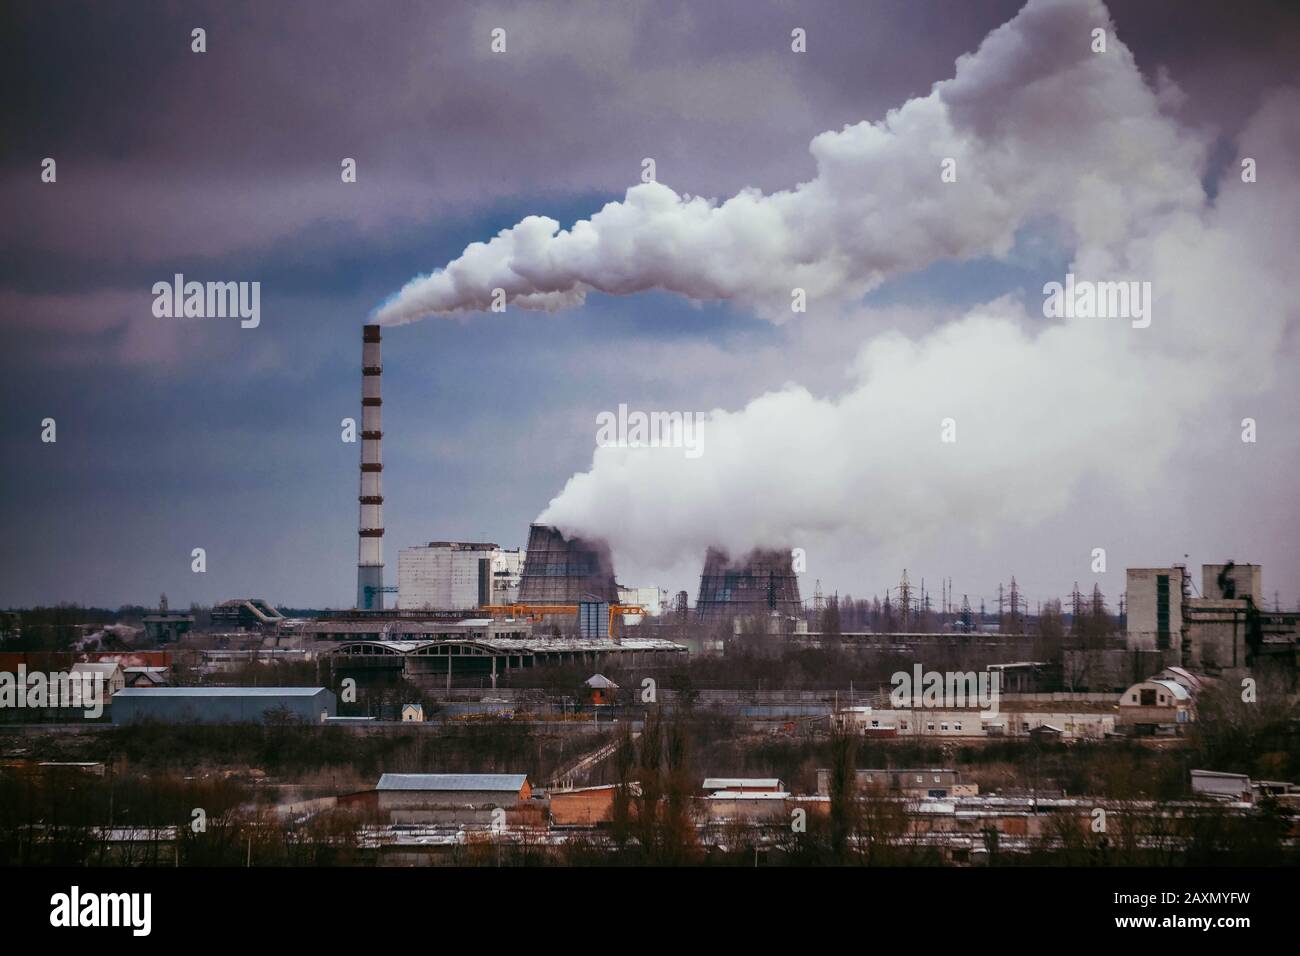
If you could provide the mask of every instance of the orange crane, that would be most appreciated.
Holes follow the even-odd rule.
[[[553,605],[517,604],[481,606],[478,610],[484,612],[493,617],[521,618],[538,623],[547,615],[577,615],[580,607],[575,604],[557,604]],[[640,605],[610,603],[608,627],[611,638],[615,638],[617,621],[627,614],[647,616],[647,609]]]

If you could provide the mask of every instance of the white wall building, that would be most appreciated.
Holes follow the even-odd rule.
[[[444,542],[430,542],[427,546],[400,549],[398,560],[398,608],[405,610],[461,610],[472,609],[492,602],[493,556],[499,550],[494,543]]]
[[[526,549],[519,548],[511,549],[498,548],[492,554],[492,603],[498,605],[517,603],[519,599],[519,592],[523,569],[526,558]]]
[[[651,586],[635,587],[629,587],[619,586],[619,603],[637,605],[645,607],[649,616],[659,616],[666,599],[666,594],[660,588]],[[624,615],[625,623],[635,623],[640,620],[639,616]]]
[[[405,703],[401,709],[401,718],[402,722],[423,722],[425,718],[424,710],[422,705],[418,703]]]
[[[1050,728],[1060,732],[1063,739],[1100,739],[1115,732],[1116,719],[1113,714],[1094,712],[1001,711],[985,717],[978,709],[884,709],[865,707],[847,707],[840,710],[836,719],[843,726],[851,727],[866,735],[873,736],[972,737],[1025,736],[1040,728]]]

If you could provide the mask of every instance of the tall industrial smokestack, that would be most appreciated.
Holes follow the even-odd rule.
[[[381,358],[381,334],[379,325],[366,325],[363,330],[362,391],[362,433],[360,475],[359,543],[357,585],[357,609],[383,609],[383,513],[381,441],[382,437]]]

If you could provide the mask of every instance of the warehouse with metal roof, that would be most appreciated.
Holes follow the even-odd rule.
[[[373,805],[395,822],[417,822],[436,818],[436,811],[493,808],[513,809],[531,798],[532,790],[525,773],[384,773],[374,789]]]
[[[112,696],[112,715],[115,725],[152,721],[164,723],[262,723],[285,720],[316,724],[337,715],[337,699],[334,693],[323,687],[144,687],[120,690]]]
[[[616,642],[609,639],[477,636],[459,638],[425,639],[346,640],[330,651],[335,669],[385,669],[403,672],[406,676],[439,675],[461,678],[491,677],[494,687],[496,677],[516,669],[555,665],[580,664],[595,667],[612,659],[627,666],[647,669],[681,663],[689,651],[684,645],[657,638],[624,639]]]

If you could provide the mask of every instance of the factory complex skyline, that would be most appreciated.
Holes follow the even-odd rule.
[[[201,603],[254,594],[280,606],[341,608],[356,604],[356,503],[391,567],[402,549],[441,539],[523,548],[532,523],[608,544],[621,584],[695,594],[711,547],[736,560],[756,549],[795,553],[800,592],[883,597],[906,570],[917,585],[989,603],[1012,579],[1035,604],[1098,586],[1113,604],[1125,589],[1124,568],[1249,561],[1267,568],[1266,603],[1300,601],[1300,517],[1285,477],[1300,470],[1291,253],[1297,244],[1295,17],[1274,4],[1243,18],[1213,4],[992,0],[960,5],[928,0],[871,11],[815,2],[795,18],[781,4],[600,8],[407,6],[355,20],[343,4],[322,4],[305,33],[292,5],[249,24],[232,7],[202,3],[127,26],[93,5],[68,5],[57,17],[20,2],[3,15],[28,52],[0,63],[7,87],[22,89],[0,175],[14,212],[0,225],[5,477],[0,606]],[[382,323],[384,409],[357,407],[357,326]],[[357,455],[384,434],[382,468],[357,489]]]

